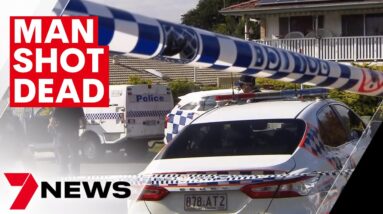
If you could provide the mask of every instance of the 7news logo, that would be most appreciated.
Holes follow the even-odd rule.
[[[96,197],[96,193],[98,193],[99,198],[107,198],[111,190],[113,191],[112,195],[116,198],[121,199],[128,198],[131,193],[130,188],[129,190],[130,185],[128,182],[120,181],[114,182],[110,181],[106,181],[104,185],[98,181],[92,182],[92,183],[85,181],[56,181],[54,186],[45,181],[40,182],[41,196],[42,199],[47,199],[48,193],[55,198],[72,198],[70,199],[79,198],[77,199],[84,198],[91,199]],[[35,193],[39,186],[31,173],[3,173],[11,186],[16,187],[21,187],[20,191],[14,201],[10,209],[13,210],[25,210]],[[81,193],[81,189],[83,189],[86,195],[82,197]]]

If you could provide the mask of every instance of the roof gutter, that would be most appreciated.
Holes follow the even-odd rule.
[[[226,11],[228,10],[220,10],[219,12],[224,15],[232,15],[236,16],[249,15],[264,15],[284,13],[309,12],[322,12],[333,11],[344,10],[367,9],[383,9],[383,2],[357,2],[355,3],[350,3],[326,4],[304,5],[294,5],[274,7],[267,7],[247,9],[237,9]]]

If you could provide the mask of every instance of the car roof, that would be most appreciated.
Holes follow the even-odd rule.
[[[217,90],[201,91],[197,92],[193,92],[179,97],[182,101],[182,99],[186,99],[190,100],[192,99],[197,100],[201,98],[206,97],[220,95],[229,95],[233,93],[233,90],[235,94],[239,93],[240,92],[236,89],[219,89]]]
[[[237,105],[225,106],[209,112],[203,115],[194,121],[193,124],[214,122],[231,121],[249,120],[268,119],[292,119],[297,117],[299,113],[303,111],[307,107],[317,101],[282,100],[278,101],[265,101],[253,103],[243,104]]]

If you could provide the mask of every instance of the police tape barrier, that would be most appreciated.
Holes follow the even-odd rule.
[[[293,179],[299,177],[313,177],[328,176],[332,177],[341,176],[349,177],[355,169],[346,169],[344,170],[339,170],[319,172],[314,171],[305,173],[280,174],[260,175],[245,175],[223,174],[166,174],[144,175],[125,175],[103,176],[88,176],[66,177],[61,178],[61,180],[68,181],[77,181],[81,180],[92,181],[126,181],[133,185],[198,185],[196,184],[205,185],[221,185],[237,183],[237,184],[246,183],[258,183],[262,182]]]
[[[153,59],[183,64],[194,67],[209,68],[225,72],[234,72],[259,77],[264,77],[294,83],[305,83],[311,85],[328,88],[337,89],[373,96],[383,96],[383,73],[364,68],[359,68],[307,56],[301,54],[263,45],[253,42],[214,33],[199,29],[142,16],[118,9],[91,2],[80,0],[71,0],[67,6],[64,15],[95,15],[99,17],[99,45],[108,45],[112,53],[146,59]]]

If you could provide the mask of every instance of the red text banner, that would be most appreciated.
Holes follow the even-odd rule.
[[[11,107],[107,107],[109,100],[109,51],[107,46],[98,46],[97,17],[11,17],[10,22],[11,29],[10,60],[10,103]]]

